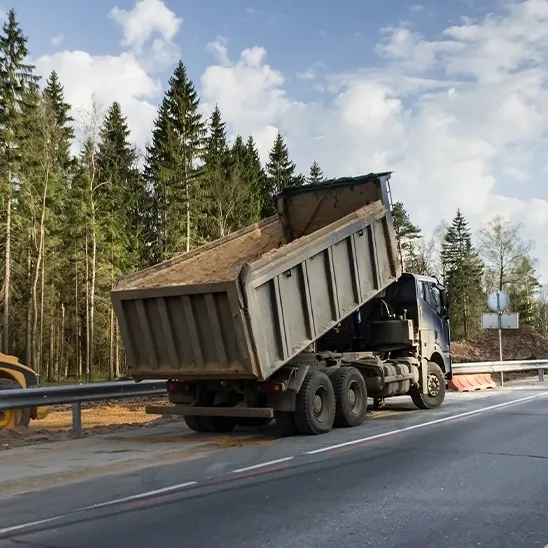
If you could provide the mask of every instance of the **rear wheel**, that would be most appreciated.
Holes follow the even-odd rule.
[[[226,433],[230,432],[234,429],[236,425],[237,419],[233,417],[226,417],[204,416],[200,418],[203,426],[206,432],[215,433]]]
[[[273,418],[251,417],[241,417],[237,419],[237,426],[243,427],[256,428],[260,428],[265,427],[270,424]]]
[[[367,392],[365,382],[361,373],[354,367],[341,367],[330,372],[329,377],[333,386],[336,400],[336,411],[334,425],[340,427],[356,427],[363,423],[367,409]]]
[[[294,416],[294,412],[279,411],[275,411],[274,413],[277,426],[279,427],[285,437],[295,436],[298,432],[295,422]]]
[[[296,408],[294,415],[296,428],[300,433],[306,435],[323,434],[328,432],[332,429],[335,417],[336,407],[335,396],[333,386],[327,374],[322,371],[315,371],[307,373],[305,377],[302,386],[297,395]]]
[[[183,416],[184,419],[188,427],[192,430],[199,433],[203,433],[207,431],[202,421],[202,416]]]
[[[410,390],[411,399],[418,409],[432,409],[440,406],[443,402],[445,398],[446,388],[446,384],[444,376],[440,366],[433,362],[428,362],[427,377],[427,394],[422,393],[421,387],[415,386]]]
[[[29,408],[23,409],[15,409],[0,411],[0,429],[20,427],[28,428],[31,418],[31,412]],[[21,389],[21,386],[16,382],[10,379],[0,378],[0,390]]]

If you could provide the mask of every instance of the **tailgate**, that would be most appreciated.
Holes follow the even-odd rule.
[[[114,309],[118,318],[126,352],[129,374],[137,378],[176,378],[180,376],[186,378],[256,378],[258,373],[252,350],[248,347],[248,336],[236,280],[228,282],[185,286],[173,286],[113,291],[112,296]]]

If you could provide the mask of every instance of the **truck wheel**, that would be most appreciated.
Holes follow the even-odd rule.
[[[420,409],[432,409],[440,406],[444,401],[446,390],[445,379],[441,368],[435,362],[428,362],[427,376],[428,390],[428,394],[423,394],[420,387],[414,386],[410,391],[411,398],[414,404]]]
[[[7,428],[22,427],[28,428],[31,418],[31,412],[29,408],[22,409],[13,409],[0,411],[0,430]],[[16,382],[10,379],[0,378],[0,390],[21,389],[21,386]]]
[[[201,433],[207,432],[202,421],[202,416],[183,416],[188,428],[196,432]]]
[[[260,428],[265,427],[270,424],[272,420],[271,418],[253,417],[241,417],[237,419],[237,426],[243,427],[256,428]]]
[[[336,404],[336,409],[334,425],[338,427],[356,427],[363,423],[367,409],[367,391],[364,379],[361,373],[354,367],[340,367],[330,373],[329,377],[334,389]]]
[[[236,418],[230,417],[218,417],[210,416],[212,417],[202,416],[201,419],[202,424],[206,432],[213,433],[226,433],[230,432],[235,429],[236,423]]]
[[[336,409],[336,404],[333,386],[325,372],[319,371],[313,371],[306,374],[301,388],[297,394],[296,409],[294,414],[296,427],[299,432],[304,435],[323,434],[328,432],[332,429],[334,421]]]
[[[282,432],[283,436],[287,437],[294,436],[298,433],[297,427],[296,426],[293,412],[279,411],[275,411],[274,414],[276,423]]]

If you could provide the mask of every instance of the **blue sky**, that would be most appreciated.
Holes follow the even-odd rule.
[[[462,15],[481,14],[489,10],[492,1],[481,2],[482,7],[475,6],[468,0],[437,0],[433,2],[419,2],[412,0],[345,0],[343,9],[330,0],[301,0],[297,2],[282,0],[276,2],[237,0],[226,2],[219,0],[166,0],[164,4],[184,19],[182,30],[174,41],[180,46],[183,60],[193,78],[198,79],[205,66],[211,62],[211,56],[206,50],[206,44],[219,35],[230,37],[231,50],[238,51],[260,44],[267,49],[269,63],[288,74],[295,74],[318,62],[326,65],[326,70],[340,71],[382,64],[374,49],[380,38],[380,29],[405,21],[422,32],[434,37],[450,24],[457,22]],[[3,4],[4,10],[14,7],[29,39],[29,46],[33,55],[55,52],[58,48],[51,44],[51,37],[63,36],[62,47],[68,49],[81,49],[95,55],[111,54],[120,50],[120,34],[114,22],[106,16],[114,6],[129,10],[136,4],[133,0],[80,2],[63,0],[13,0],[11,5]],[[288,83],[288,88],[301,99],[315,96],[315,91],[293,77]],[[164,80],[169,77],[169,70],[161,74]]]
[[[0,0],[4,12],[13,6],[29,42],[32,58],[41,73],[57,70],[80,124],[95,95],[104,107],[114,100],[120,101],[136,142],[141,148],[150,134],[157,106],[177,59],[182,59],[199,91],[205,115],[218,102],[231,136],[253,134],[264,159],[278,130],[282,132],[299,170],[306,172],[311,162],[316,159],[329,177],[394,169],[393,192],[428,234],[460,208],[475,229],[499,213],[514,222],[523,222],[523,237],[534,239],[541,270],[548,275],[548,250],[544,236],[548,229],[548,189],[544,182],[548,173],[545,157],[548,133],[548,0],[383,0],[345,0],[344,9],[327,0],[278,1],[240,0],[96,0],[89,2],[62,0],[13,0],[11,5]]]

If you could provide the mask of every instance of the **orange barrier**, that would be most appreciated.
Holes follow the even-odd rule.
[[[447,383],[450,390],[459,392],[476,391],[496,388],[496,384],[492,379],[490,374],[455,374],[452,379]]]

